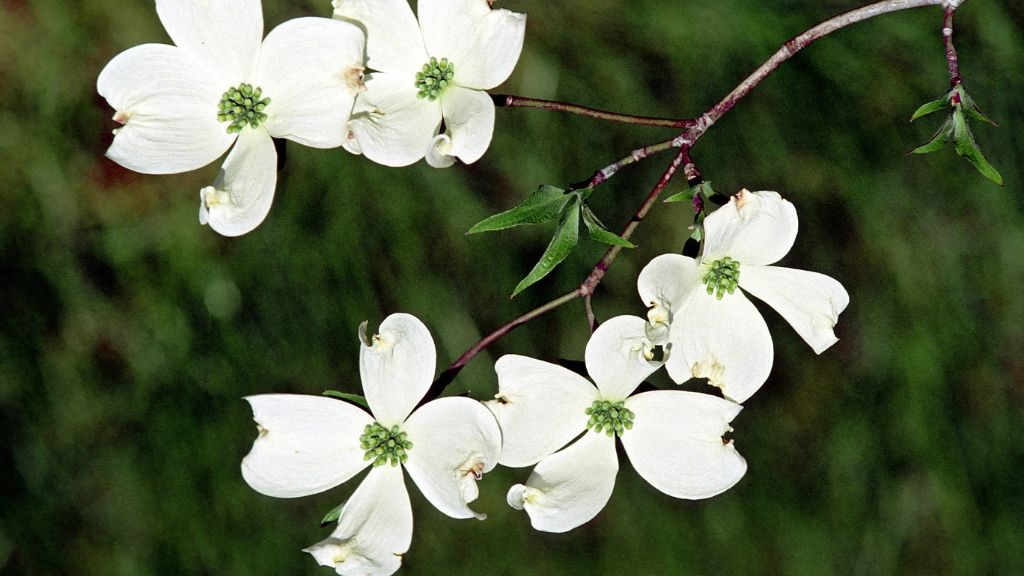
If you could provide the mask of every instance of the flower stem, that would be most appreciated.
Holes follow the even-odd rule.
[[[963,82],[959,72],[958,58],[957,53],[952,40],[953,32],[953,17],[956,7],[947,4],[944,10],[943,28],[942,32],[945,49],[945,54],[947,62],[950,79],[951,88],[955,88]]]
[[[596,187],[609,179],[622,168],[659,152],[675,147],[681,147],[681,141],[679,137],[633,150],[630,154],[611,164],[603,168],[598,170],[588,179],[571,185],[571,190],[578,190]]]
[[[669,183],[677,171],[689,159],[689,149],[684,147],[676,155],[626,226],[620,236],[624,239],[628,240],[645,217]],[[602,280],[606,272],[621,250],[622,246],[611,246],[597,263],[587,277],[576,290],[580,296],[590,296]]]
[[[491,97],[497,107],[518,108],[533,108],[549,110],[585,116],[602,120],[636,125],[675,128],[686,128],[692,121],[685,119],[670,119],[622,114],[605,111],[569,103],[510,95],[492,95]]]
[[[472,358],[495,342],[503,337],[517,327],[528,322],[577,298],[581,295],[578,288],[522,315],[500,327],[471,347],[439,375],[421,402],[421,404],[438,397],[443,390]]]
[[[496,106],[542,108],[587,116],[612,121],[641,125],[684,128],[683,132],[674,139],[634,150],[630,155],[596,172],[590,179],[573,186],[574,189],[591,188],[604,182],[621,168],[661,151],[674,147],[680,149],[619,236],[629,239],[681,166],[689,181],[699,181],[701,175],[690,158],[690,150],[708,129],[782,64],[811,43],[831,33],[861,21],[884,14],[926,6],[944,6],[944,25],[943,34],[951,80],[954,86],[960,82],[957,58],[952,42],[952,15],[964,0],[884,0],[842,14],[819,24],[783,44],[773,55],[716,104],[696,119],[673,120],[618,114],[570,104],[508,95],[493,95]],[[425,396],[424,401],[437,397],[467,363],[480,352],[499,340],[513,329],[578,298],[590,298],[621,250],[619,246],[611,246],[576,289],[524,314],[500,327],[470,348],[442,373]],[[592,327],[596,322],[588,306],[588,319]]]

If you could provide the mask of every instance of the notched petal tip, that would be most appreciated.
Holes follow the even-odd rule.
[[[482,480],[486,466],[486,461],[480,453],[475,453],[455,470],[456,479],[461,498],[467,505],[477,499],[479,495],[478,481]],[[485,520],[488,516],[484,513],[478,513],[471,510],[473,517],[479,520]]]
[[[390,562],[379,563],[366,556],[351,540],[343,540],[332,536],[322,541],[302,550],[312,556],[320,566],[332,568],[340,575],[359,574],[388,574],[396,572],[401,565],[403,554],[393,554],[394,560]]]
[[[364,82],[364,75],[365,67],[361,66],[353,66],[343,73],[342,77],[346,84],[355,92],[365,92],[367,88]]]
[[[743,188],[732,197],[730,201],[734,203],[736,208],[740,209],[744,207],[748,201],[750,192],[747,188]]]
[[[691,371],[693,378],[707,379],[709,385],[722,389],[725,384],[725,376],[726,366],[719,361],[713,354],[710,359],[697,361],[692,364]]]
[[[446,134],[437,134],[429,145],[425,158],[428,164],[435,168],[446,168],[455,164],[456,157],[452,154],[453,149],[451,137]]]
[[[507,494],[507,502],[512,509],[523,510],[526,503],[532,502],[535,498],[536,489],[528,487],[522,484],[516,484],[510,488]]]
[[[358,328],[358,336],[360,341],[363,345],[367,347],[371,347],[371,342],[367,334],[368,326],[368,320],[363,320],[365,321],[361,322]]]

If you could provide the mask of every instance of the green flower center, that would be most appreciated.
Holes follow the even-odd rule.
[[[407,438],[407,433],[400,430],[397,424],[388,429],[375,422],[365,426],[364,431],[360,438],[360,446],[365,451],[364,460],[368,461],[372,460],[375,467],[388,463],[393,466],[406,462],[408,458],[407,451],[414,445]]]
[[[236,87],[231,88],[224,93],[219,104],[217,118],[218,122],[231,122],[227,128],[227,133],[238,133],[247,125],[255,128],[268,119],[264,111],[271,102],[270,98],[262,98],[262,88],[255,88],[249,84],[243,83]]]
[[[454,77],[454,65],[447,58],[443,58],[439,61],[432,56],[429,61],[417,72],[415,85],[418,90],[417,97],[435,101],[452,82]]]
[[[589,417],[586,427],[595,432],[605,432],[608,436],[617,435],[621,436],[624,431],[633,428],[634,413],[624,406],[624,401],[613,402],[600,400],[595,402],[584,411]]]
[[[704,276],[702,280],[707,286],[707,295],[715,294],[717,299],[721,300],[726,292],[730,294],[734,293],[737,287],[740,273],[739,269],[740,263],[727,256],[715,261],[711,265],[709,270]]]

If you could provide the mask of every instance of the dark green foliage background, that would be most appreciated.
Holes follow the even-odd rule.
[[[298,550],[326,535],[317,520],[355,488],[356,481],[322,495],[290,501],[262,497],[243,484],[238,465],[256,435],[244,395],[269,392],[359,391],[356,326],[402,310],[422,318],[437,339],[440,369],[490,329],[576,285],[602,252],[588,240],[554,274],[512,301],[506,297],[542,251],[551,229],[525,229],[468,237],[463,232],[481,218],[514,205],[537,185],[574,182],[631,150],[673,134],[532,110],[499,110],[493,145],[481,161],[469,167],[388,169],[340,150],[322,151],[290,145],[271,216],[253,234],[224,239],[197,224],[198,189],[212,181],[218,163],[193,173],[155,178],[127,172],[104,158],[113,114],[93,88],[98,71],[114,55],[138,43],[168,41],[149,0],[0,0],[0,572],[7,574],[330,574]],[[801,233],[784,265],[824,272],[843,281],[853,300],[837,327],[842,341],[819,358],[772,310],[762,306],[775,338],[776,360],[770,380],[734,423],[737,446],[750,463],[746,477],[725,495],[695,503],[670,499],[644,483],[624,460],[609,507],[590,524],[565,535],[540,534],[503,502],[506,489],[529,470],[501,470],[485,477],[478,509],[491,514],[486,522],[449,520],[430,506],[410,483],[417,526],[404,574],[1024,574],[1024,295],[1024,129],[1024,5],[1014,0],[968,0],[958,15],[956,37],[968,90],[1001,127],[974,126],[983,149],[1008,182],[1003,190],[987,182],[949,148],[923,158],[904,155],[931,135],[940,118],[906,123],[913,109],[948,88],[937,7],[891,15],[844,30],[802,52],[715,126],[693,152],[698,165],[719,190],[778,189],[798,207]],[[860,1],[507,0],[499,5],[529,13],[526,49],[504,91],[641,114],[693,117],[725,94],[784,40]],[[494,359],[506,353],[581,359],[587,336],[582,304],[575,302],[507,337],[463,371],[454,388],[485,400],[495,392]],[[634,287],[637,272],[653,256],[682,248],[689,211],[685,204],[658,205],[593,300],[600,316],[644,312]],[[633,166],[594,193],[591,203],[604,222],[619,230],[670,159],[667,155]],[[267,29],[293,16],[330,14],[328,1],[265,1]]]

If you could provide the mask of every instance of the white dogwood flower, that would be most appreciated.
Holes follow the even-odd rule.
[[[412,511],[402,471],[404,467],[427,499],[440,511],[454,518],[485,518],[467,506],[477,497],[476,481],[497,464],[502,437],[495,418],[481,403],[465,397],[440,398],[413,410],[432,384],[436,360],[434,343],[426,327],[416,318],[406,314],[393,314],[384,320],[377,335],[368,340],[361,326],[360,374],[370,413],[350,403],[323,396],[272,394],[247,397],[258,425],[258,437],[242,464],[242,476],[251,487],[266,495],[285,498],[316,494],[341,484],[371,465],[372,469],[342,509],[336,530],[326,539],[306,549],[320,563],[344,575],[392,574],[401,566],[401,557],[408,549],[412,534]]]
[[[124,167],[147,174],[167,174],[189,171],[209,164],[234,144],[214,184],[200,192],[200,221],[223,235],[236,236],[252,230],[265,218],[273,199],[277,174],[277,154],[271,137],[286,138],[311,147],[326,148],[341,146],[348,134],[346,127],[356,94],[364,88],[361,82],[365,36],[357,26],[329,18],[299,18],[283,23],[263,38],[263,20],[260,0],[156,0],[157,14],[175,45],[146,44],[129,49],[112,59],[98,76],[97,90],[115,110],[114,120],[121,124],[106,155]]]
[[[526,483],[513,486],[506,497],[513,508],[526,510],[536,530],[563,533],[587,522],[604,508],[612,492],[618,467],[614,437],[618,436],[635,470],[655,488],[675,498],[698,499],[714,496],[733,486],[746,472],[746,463],[729,440],[722,439],[731,421],[743,407],[711,395],[675,390],[660,390],[631,395],[643,379],[659,368],[663,362],[649,360],[655,345],[646,336],[647,322],[638,317],[620,316],[608,320],[595,331],[586,347],[585,364],[597,388],[586,379],[558,365],[516,355],[504,355],[495,365],[500,384],[496,400],[486,403],[498,419],[504,437],[500,463],[514,468],[537,464]],[[580,439],[557,451],[582,433]]]
[[[667,337],[669,352],[666,369],[678,384],[695,377],[708,379],[710,384],[720,387],[726,397],[737,402],[743,402],[756,392],[767,379],[773,363],[773,344],[764,319],[742,292],[747,291],[774,308],[818,354],[838,341],[833,331],[839,315],[849,303],[849,296],[841,284],[830,277],[814,272],[771,266],[787,254],[795,241],[798,225],[795,207],[775,192],[742,190],[704,220],[705,243],[703,256],[698,260],[676,254],[657,256],[641,272],[637,282],[641,298],[650,308],[648,316],[652,325],[669,328]]]
[[[334,0],[335,17],[359,23],[366,29],[366,66],[374,71],[366,79],[367,91],[357,98],[349,126],[352,136],[345,145],[346,149],[388,166],[405,166],[424,158],[435,168],[453,165],[456,157],[466,163],[476,162],[484,153],[492,140],[495,106],[486,91],[504,82],[512,72],[519,57],[524,39],[526,16],[503,9],[491,9],[489,0],[421,0],[417,1],[418,21],[407,0]]]

